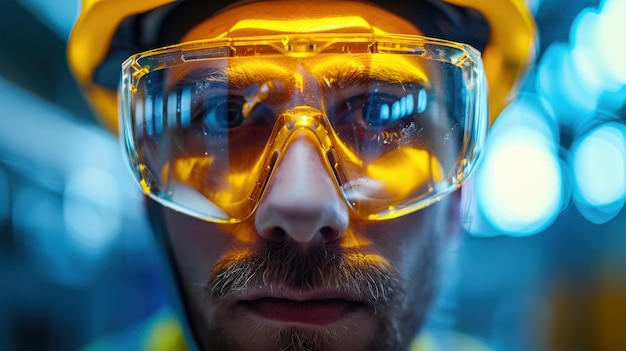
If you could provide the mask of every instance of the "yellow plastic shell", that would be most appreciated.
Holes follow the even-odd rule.
[[[94,72],[105,57],[116,29],[123,20],[130,15],[144,12],[174,1],[175,0],[147,0],[137,1],[115,0],[83,0],[80,15],[75,24],[68,42],[68,58],[71,69],[92,107],[99,116],[104,124],[111,130],[117,132],[118,128],[118,118],[117,93],[93,83],[92,78]]]
[[[518,84],[536,55],[535,38],[536,29],[534,21],[524,0],[507,0],[503,1],[485,0],[443,0],[449,3],[456,5],[475,9],[484,14],[488,20],[491,28],[491,35],[488,46],[482,53],[482,57],[489,88],[490,123],[493,123],[499,114],[510,101],[514,94]]]
[[[222,18],[211,23],[221,23],[211,28],[194,28],[184,39],[204,39],[229,35],[244,36],[283,32],[287,31],[318,30],[332,32],[358,32],[416,34],[415,26],[393,14],[373,15],[367,10],[370,5],[345,1],[315,1],[311,11],[311,1],[285,1],[279,7],[279,11],[263,2],[249,3],[236,11],[224,11],[215,15]],[[534,40],[536,32],[534,22],[523,0],[441,0],[450,4],[474,9],[484,14],[489,23],[491,30],[488,45],[482,53],[489,89],[490,119],[492,123],[512,97],[518,84],[535,54]],[[91,104],[106,126],[113,131],[118,130],[117,93],[94,83],[92,78],[95,71],[106,57],[112,37],[122,20],[131,15],[144,12],[172,2],[172,0],[84,0],[81,14],[74,28],[68,44],[68,55],[70,67]],[[324,23],[343,23],[340,27],[333,28]],[[308,13],[306,18],[299,17],[293,13]],[[309,9],[303,12],[294,11],[300,6]],[[339,22],[337,14],[345,14]]]

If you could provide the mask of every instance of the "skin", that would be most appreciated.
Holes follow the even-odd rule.
[[[404,350],[421,328],[437,289],[437,280],[448,241],[455,236],[459,228],[459,196],[457,192],[422,210],[391,220],[369,221],[352,213],[338,191],[335,181],[324,162],[315,138],[304,130],[290,141],[255,212],[245,221],[235,224],[209,223],[152,203],[154,221],[171,260],[186,314],[196,343],[204,350]],[[294,2],[274,1],[233,7],[203,22],[189,32],[184,41],[223,36],[238,36],[276,33],[273,26],[250,28],[239,20],[254,17],[282,20],[288,13],[291,18],[321,18],[314,30],[419,34],[418,30],[406,21],[379,8],[355,2],[332,1]],[[353,25],[337,14],[358,14],[368,25]]]

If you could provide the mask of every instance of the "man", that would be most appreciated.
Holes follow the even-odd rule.
[[[129,4],[111,0],[97,2],[83,12],[70,41],[70,61],[86,93],[110,126],[115,126],[117,68],[131,53],[145,51],[124,61],[120,90],[121,134],[133,172],[147,195],[152,224],[171,266],[174,293],[190,347],[205,350],[406,350],[421,329],[436,294],[446,247],[459,233],[461,212],[459,187],[476,164],[488,122],[486,81],[490,83],[492,117],[501,109],[530,57],[533,26],[521,3],[504,0],[475,5],[477,9],[461,7],[469,1],[423,1],[412,6],[402,2],[322,1],[244,1],[227,5],[197,1],[148,1]],[[447,40],[469,42],[483,52],[484,66],[479,53],[470,46]],[[103,39],[112,45],[99,46]]]

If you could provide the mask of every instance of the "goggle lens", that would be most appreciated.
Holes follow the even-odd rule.
[[[122,132],[132,168],[145,192],[165,205],[209,221],[220,222],[239,222],[252,215],[275,168],[294,136],[302,132],[311,133],[329,170],[336,180],[338,189],[356,214],[371,219],[394,218],[427,206],[459,186],[475,165],[488,123],[485,80],[480,57],[469,46],[415,36],[317,36],[250,38],[182,44],[133,56],[124,63],[121,96]]]

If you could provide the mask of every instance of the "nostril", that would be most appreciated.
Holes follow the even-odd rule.
[[[279,227],[274,227],[264,232],[261,236],[266,240],[279,243],[284,241],[289,234],[283,228]],[[334,229],[329,226],[326,226],[321,228],[318,232],[321,238],[324,243],[329,243],[334,241],[338,239],[341,235],[338,231]]]
[[[255,229],[264,240],[277,242],[293,240],[301,244],[327,242],[336,241],[346,229],[348,224],[348,209],[342,197],[337,191],[333,177],[325,166],[325,161],[319,156],[315,140],[314,141],[305,134],[296,137],[289,145],[280,161],[275,167],[264,194],[261,198],[255,214]]]
[[[261,236],[266,240],[275,242],[279,243],[284,241],[287,235],[286,231],[282,228],[278,227],[274,227],[267,229]]]
[[[326,227],[321,228],[319,232],[321,237],[324,242],[325,243],[329,243],[334,241],[338,239],[341,235],[338,231],[334,229],[329,226],[324,226]]]

